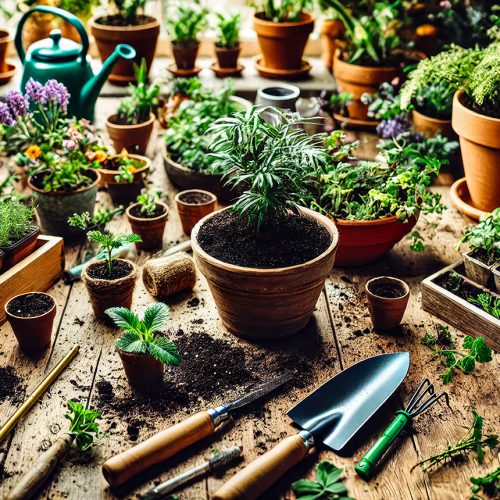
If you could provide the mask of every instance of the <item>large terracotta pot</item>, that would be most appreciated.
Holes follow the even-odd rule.
[[[463,101],[465,97],[464,92],[460,91],[454,95],[452,118],[452,127],[459,137],[463,163],[467,185],[474,207],[486,212],[491,212],[500,205],[500,119],[486,116],[475,112],[464,106]]]
[[[5,30],[0,30],[0,74],[7,70],[6,63],[6,56],[9,45],[12,40],[12,38],[9,32]]]
[[[427,137],[433,137],[438,133],[451,140],[456,140],[457,138],[455,133],[452,127],[451,120],[444,120],[431,117],[423,114],[414,109],[412,113],[413,126],[416,131],[422,133]]]
[[[400,67],[371,67],[348,63],[339,58],[339,50],[335,55],[333,70],[339,91],[344,92],[348,92],[352,94],[352,103],[347,106],[349,117],[354,119],[367,120],[368,105],[362,103],[360,99],[363,93],[375,94],[382,83],[391,81],[402,74]]]
[[[344,36],[346,30],[342,21],[338,19],[326,19],[323,23],[321,33],[322,58],[326,67],[331,71],[333,67],[335,53],[339,46],[339,42]]]
[[[133,47],[137,53],[135,62],[139,62],[145,57],[148,74],[154,57],[160,29],[160,21],[151,17],[147,23],[133,26],[111,26],[100,23],[103,18],[92,18],[89,22],[92,34],[95,38],[101,61],[105,61],[114,51],[118,44],[127,44]],[[118,85],[125,85],[135,80],[133,69],[133,61],[120,59],[113,68],[109,77],[109,81]]]
[[[140,155],[145,154],[154,125],[155,117],[151,112],[149,120],[135,125],[123,125],[116,123],[117,115],[110,116],[106,121],[106,128],[109,136],[113,142],[114,149],[119,154],[124,148],[130,153],[136,153]]]
[[[338,232],[333,222],[325,216],[305,208],[301,208],[301,212],[315,219],[328,230],[332,238],[331,244],[325,251],[314,259],[299,265],[276,269],[262,269],[242,267],[223,262],[209,255],[202,249],[197,240],[197,235],[202,225],[218,212],[213,213],[205,217],[194,227],[191,237],[193,251],[197,266],[207,280],[223,324],[231,333],[246,338],[269,340],[292,335],[303,329],[309,321],[324,284],[325,279],[331,271],[334,261],[339,239]]]
[[[395,215],[386,218],[364,221],[335,220],[339,234],[340,241],[335,262],[335,266],[360,266],[377,260],[387,253],[397,243],[412,230],[418,220],[414,217],[405,223],[397,219]]]
[[[266,68],[288,70],[301,68],[302,64],[302,58],[309,35],[313,31],[314,25],[314,18],[311,14],[303,12],[301,15],[301,20],[296,22],[273,22],[265,20],[263,11],[254,15],[253,26],[256,32],[263,60],[262,63]]]

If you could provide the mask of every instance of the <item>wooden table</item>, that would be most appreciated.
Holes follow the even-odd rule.
[[[242,388],[237,386],[224,391],[209,401],[200,401],[173,411],[166,410],[140,427],[138,437],[129,432],[137,415],[118,416],[103,412],[101,427],[104,433],[99,445],[86,457],[73,452],[57,469],[41,493],[41,498],[97,499],[118,497],[133,498],[153,485],[200,462],[212,449],[237,444],[243,445],[244,459],[247,463],[294,430],[285,414],[288,409],[320,384],[341,370],[367,357],[387,352],[410,351],[411,367],[395,401],[387,407],[384,415],[365,429],[352,453],[342,457],[328,451],[313,455],[283,478],[265,498],[294,498],[287,486],[301,477],[314,477],[314,467],[320,460],[327,459],[344,468],[350,496],[359,499],[417,500],[421,499],[452,500],[469,498],[469,476],[483,475],[498,465],[498,458],[489,452],[482,466],[475,459],[445,467],[431,474],[412,468],[418,458],[437,452],[463,435],[471,420],[471,410],[476,409],[485,419],[485,430],[498,433],[499,356],[470,375],[458,374],[448,387],[450,407],[440,403],[415,420],[415,432],[400,439],[383,461],[379,474],[368,484],[357,477],[352,468],[388,422],[393,411],[405,401],[423,378],[428,377],[441,390],[439,361],[431,359],[431,351],[420,343],[420,337],[438,321],[422,311],[420,305],[420,282],[424,277],[459,258],[454,246],[466,223],[452,207],[444,215],[425,253],[419,254],[410,251],[408,240],[403,241],[380,262],[357,269],[334,269],[326,283],[310,325],[300,334],[270,345],[251,343],[230,336],[220,325],[211,295],[202,275],[191,295],[172,303],[168,331],[174,341],[180,327],[192,336],[202,331],[243,349],[246,357],[262,360],[256,378],[266,380],[273,376],[270,359],[282,352],[297,356],[297,377],[295,387],[240,415],[233,425],[140,478],[126,489],[111,492],[101,474],[100,465],[105,459],[187,416],[196,410],[213,406],[240,393]],[[67,425],[64,415],[68,398],[96,405],[98,399],[96,384],[105,379],[111,381],[115,393],[125,398],[135,398],[127,383],[113,342],[119,334],[94,319],[83,282],[68,286],[60,282],[49,291],[57,300],[58,312],[52,347],[38,359],[31,359],[20,351],[8,324],[1,326],[0,367],[13,367],[29,395],[42,378],[76,342],[81,352],[59,379],[0,446],[0,496],[4,495]],[[363,290],[366,279],[382,274],[398,276],[410,283],[412,297],[399,335],[382,335],[372,331]],[[153,184],[163,191],[171,210],[164,239],[165,245],[184,239],[173,201],[174,190],[166,178],[157,145],[153,144],[150,156],[154,157]],[[222,482],[220,478],[209,477],[181,491],[180,499],[208,499]],[[141,312],[153,300],[138,281],[133,308]],[[79,262],[84,252],[83,247],[66,247],[67,267]],[[100,122],[116,104],[116,99],[101,99],[97,106]],[[0,401],[0,423],[5,421],[16,409],[11,400]],[[123,217],[110,223],[113,231],[129,232],[127,221]],[[428,238],[430,233],[422,217],[417,228]],[[365,151],[374,141],[367,135],[362,135]],[[109,202],[107,194],[99,192],[98,201],[103,205]],[[151,256],[143,254],[133,257],[140,265]],[[447,188],[439,187],[440,191],[448,205]],[[239,468],[233,467],[225,473],[227,478]],[[198,298],[201,302],[195,307],[192,298]],[[185,358],[197,354],[181,353]]]

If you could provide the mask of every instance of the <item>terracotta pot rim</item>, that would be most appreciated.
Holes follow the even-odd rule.
[[[5,29],[0,29],[0,43],[9,43],[13,38],[9,31]]]
[[[124,31],[128,32],[133,31],[143,31],[158,27],[160,27],[160,21],[156,18],[152,16],[144,16],[150,19],[150,22],[143,24],[139,25],[121,26],[111,26],[103,23],[99,23],[98,21],[108,16],[99,15],[91,18],[88,22],[89,28],[95,28],[107,31],[114,32],[120,32]]]
[[[365,289],[366,293],[378,299],[381,299],[389,301],[395,301],[399,300],[404,299],[408,296],[410,292],[410,288],[408,284],[404,281],[398,278],[389,276],[378,276],[367,281],[365,285]],[[369,290],[369,284],[379,280],[393,282],[397,283],[403,287],[405,291],[404,295],[397,297],[386,297],[376,294]]]
[[[176,194],[175,198],[174,198],[176,202],[182,205],[190,207],[200,207],[208,205],[217,202],[217,196],[209,191],[201,189],[188,189],[180,192]],[[208,201],[203,203],[188,203],[180,199],[180,196],[186,193],[190,193],[193,192],[203,193],[208,195],[212,198]]]
[[[144,161],[145,165],[136,170],[134,174],[142,173],[149,169],[151,165],[151,161],[148,157],[136,154],[128,154],[127,157],[131,158]],[[111,175],[116,175],[117,170],[113,170],[101,167],[94,169],[94,171],[101,172]],[[117,154],[111,155],[108,159],[113,159],[121,156],[118,152]]]
[[[149,119],[143,122],[137,124],[129,125],[118,124],[113,122],[112,119],[117,116],[116,112],[115,114],[111,115],[107,118],[105,123],[107,127],[121,130],[125,130],[132,131],[144,127],[148,126],[155,121],[156,117],[153,113],[150,113]],[[133,155],[128,155],[131,156]]]
[[[500,118],[496,118],[485,115],[472,110],[463,104],[462,100],[463,100],[465,93],[463,90],[458,90],[454,96],[454,105],[460,108],[462,113],[471,115],[486,121],[493,125],[493,124],[500,125]],[[452,116],[453,118],[453,113]]]
[[[315,17],[310,13],[303,11],[300,14],[303,19],[301,21],[287,22],[275,22],[267,20],[262,18],[265,14],[263,10],[258,12],[254,13],[253,20],[254,24],[258,24],[262,26],[272,26],[293,27],[304,26],[315,22]]]
[[[362,72],[366,72],[366,71],[375,73],[380,72],[386,72],[390,71],[394,72],[396,71],[400,71],[400,66],[366,66],[358,64],[352,63],[347,62],[342,60],[339,55],[341,51],[337,49],[334,56],[334,61],[335,61],[334,65],[336,64],[350,68],[356,68],[357,71]]]
[[[6,315],[21,320],[27,320],[38,319],[46,316],[53,312],[57,305],[55,299],[50,295],[44,292],[35,291],[31,292],[27,292],[16,295],[10,299],[4,306],[4,308]],[[28,295],[29,294],[34,294],[43,295],[49,297],[52,301],[52,307],[47,311],[39,315],[35,316],[24,317],[18,316],[8,311],[8,305],[15,299],[22,296]]]
[[[162,214],[156,217],[152,218],[145,218],[135,216],[130,213],[131,209],[139,205],[138,201],[128,206],[125,212],[128,218],[134,221],[141,222],[147,222],[151,221],[151,222],[160,220],[163,218],[168,216],[169,212],[169,207],[164,203],[160,201],[155,201],[156,205],[162,206],[165,210]]]
[[[240,266],[224,262],[211,256],[202,249],[197,240],[198,233],[201,227],[206,221],[222,211],[230,209],[230,207],[226,207],[211,213],[201,219],[192,229],[191,238],[193,253],[198,254],[205,260],[209,261],[213,265],[222,268],[227,271],[248,275],[260,276],[264,277],[271,276],[281,273],[292,273],[305,267],[313,266],[316,263],[327,258],[333,252],[338,248],[339,240],[339,233],[333,221],[321,214],[305,207],[299,207],[301,212],[312,217],[319,223],[323,225],[331,233],[331,243],[324,251],[313,259],[296,265],[278,268],[256,268]]]
[[[94,181],[90,185],[83,187],[73,191],[46,191],[34,185],[32,181],[34,176],[29,176],[27,181],[29,186],[32,190],[47,196],[61,197],[65,196],[69,196],[81,193],[92,189],[97,186],[100,181],[101,176],[99,172],[95,169],[89,168],[87,172],[90,175],[94,174],[96,177]],[[44,173],[49,171],[45,170],[39,172],[35,175]]]
[[[431,117],[433,116],[426,115],[420,112],[413,108],[412,113],[417,115],[423,119],[436,124],[441,125],[446,125],[451,124],[451,116],[450,119],[442,119]]]
[[[332,218],[332,219],[337,225],[346,227],[353,226],[351,227],[370,226],[383,225],[387,224],[391,224],[395,222],[400,222],[405,225],[405,222],[398,220],[396,214],[392,216],[370,220],[363,220],[359,221],[353,220],[338,219]],[[408,223],[413,218],[411,217],[406,223]]]
[[[107,261],[103,259],[99,260],[90,262],[86,264],[82,271],[82,277],[84,276],[87,281],[94,283],[106,283],[115,285],[120,284],[124,281],[131,277],[137,278],[137,272],[138,268],[131,260],[118,258],[113,260],[126,262],[132,266],[130,273],[120,278],[113,280],[98,278],[93,278],[88,275],[87,270],[92,266],[96,264],[101,264]]]

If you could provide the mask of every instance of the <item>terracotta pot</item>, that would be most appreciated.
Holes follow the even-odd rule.
[[[160,29],[160,21],[150,16],[148,23],[132,26],[109,26],[101,23],[102,17],[89,20],[91,32],[95,39],[102,63],[112,54],[118,44],[127,44],[133,47],[137,53],[135,62],[139,62],[145,57],[148,74],[154,57]],[[133,69],[133,61],[120,59],[113,68],[109,77],[109,81],[115,84],[121,85],[125,85],[135,80]]]
[[[110,184],[116,183],[114,178],[117,174],[117,170],[105,167],[109,162],[120,156],[119,154],[115,154],[110,156],[107,161],[103,166],[94,171],[99,172],[100,176],[98,187],[103,188]],[[134,182],[138,182],[143,179],[143,175],[147,175],[151,166],[151,160],[145,156],[134,154],[129,154],[128,157],[138,160],[143,161],[143,166],[137,169],[134,175]]]
[[[330,246],[321,254],[315,258],[302,264],[278,269],[259,269],[242,267],[225,263],[208,255],[200,246],[197,240],[197,235],[202,225],[215,214],[210,214],[197,223],[192,232],[191,241],[197,267],[206,278],[215,301],[222,322],[227,329],[234,334],[245,338],[264,339],[270,340],[295,334],[306,326],[312,315],[326,278],[329,274],[332,268],[339,239],[337,230],[334,223],[323,215],[302,207],[301,212],[312,217],[327,229],[332,238]]]
[[[94,181],[89,185],[74,191],[60,192],[46,192],[41,188],[43,176],[45,172],[38,173],[28,178],[28,184],[31,189],[35,202],[37,214],[46,233],[53,235],[61,236],[65,238],[78,237],[81,233],[81,229],[69,226],[67,219],[76,213],[80,214],[87,211],[92,215],[94,211],[95,204],[98,185],[100,178],[100,174],[92,169],[85,173]]]
[[[417,222],[417,218],[412,218],[406,223],[398,220],[395,215],[387,218],[365,221],[335,220],[339,234],[340,241],[335,262],[335,266],[359,266],[375,261],[380,258],[392,249],[392,247],[411,231]]]
[[[50,295],[40,292],[35,293],[49,297],[53,303],[52,307],[47,311],[39,316],[25,317],[17,316],[12,312],[9,311],[9,304],[16,298],[26,294],[17,295],[9,300],[4,307],[7,319],[11,326],[21,348],[26,351],[35,351],[43,349],[50,345],[54,318],[55,318],[57,310],[56,302]]]
[[[314,25],[314,18],[311,14],[302,12],[300,21],[296,22],[273,22],[265,20],[265,16],[263,12],[254,14],[253,23],[254,30],[256,31],[262,57],[262,63],[266,68],[287,70],[300,69],[302,65],[302,58],[309,35],[313,31]]]
[[[113,307],[125,307],[130,309],[132,302],[133,294],[138,274],[137,267],[130,261],[123,259],[115,259],[127,262],[132,266],[132,270],[127,276],[113,280],[92,278],[88,274],[89,268],[94,265],[103,261],[92,262],[86,265],[82,272],[82,279],[88,292],[93,310],[97,318],[109,322],[110,318],[105,313],[106,309]]]
[[[144,354],[127,353],[117,349],[119,355],[121,359],[127,380],[132,387],[139,389],[144,389],[148,388],[152,385],[159,383],[163,379],[164,369],[164,365],[150,355]]]
[[[486,212],[491,212],[500,205],[500,119],[482,115],[471,110],[463,104],[465,96],[464,92],[460,91],[454,95],[452,118],[452,127],[459,137],[463,163],[468,188],[474,207]]]
[[[113,145],[116,152],[119,153],[124,149],[131,153],[135,153],[143,156],[146,152],[155,121],[155,117],[151,112],[149,120],[135,125],[121,125],[116,122],[117,118],[116,114],[109,117],[106,121],[106,128],[109,136],[113,142]]]
[[[234,47],[230,48],[224,47],[219,47],[215,44],[215,52],[219,67],[224,68],[236,68],[237,66],[239,55],[241,50],[239,44]]]
[[[8,247],[0,247],[4,254],[3,265],[0,265],[0,269],[3,273],[21,261],[26,257],[32,253],[35,248],[38,236],[40,233],[40,229],[36,226],[32,226],[27,234],[22,238]]]
[[[331,72],[333,67],[335,53],[339,46],[339,41],[345,36],[345,27],[342,21],[337,19],[326,19],[323,23],[321,33],[322,57],[325,65]]]
[[[342,61],[339,57],[339,51],[335,54],[333,70],[339,91],[344,92],[348,92],[352,94],[352,103],[347,106],[349,118],[367,120],[368,105],[363,104],[360,99],[363,93],[375,94],[382,83],[391,81],[395,78],[401,76],[401,69],[398,67],[372,67],[352,64]]]
[[[5,30],[0,30],[0,73],[7,71],[6,59],[6,55],[8,50],[9,45],[12,40],[12,38],[9,32]]]
[[[474,251],[470,251],[462,254],[465,271],[467,277],[474,282],[482,286],[487,287],[491,285],[493,281],[493,277],[492,270],[495,264],[491,264],[489,265],[476,258],[472,255]]]
[[[163,202],[157,202],[156,207],[161,206],[164,211],[162,215],[152,218],[138,217],[131,214],[132,209],[139,206],[139,203],[132,204],[127,208],[126,213],[129,222],[133,232],[141,236],[142,242],[135,243],[137,249],[149,251],[157,249],[162,247],[163,235],[168,216],[169,209]]]
[[[408,285],[402,280],[396,278],[385,276],[370,279],[366,284],[365,287],[368,304],[368,308],[374,329],[383,331],[394,329],[400,324],[405,312],[408,303],[410,290]],[[386,285],[395,287],[401,289],[401,295],[397,297],[387,297],[376,294],[373,287],[379,285]]]
[[[172,42],[172,50],[176,65],[178,70],[187,70],[195,68],[196,59],[198,54],[199,46],[200,46],[199,42],[194,42],[182,43]]]
[[[439,133],[450,140],[457,140],[457,137],[451,125],[451,120],[444,120],[431,117],[423,114],[413,109],[412,116],[413,126],[416,131],[422,133],[427,137],[433,137]]]
[[[193,189],[180,192],[175,197],[177,208],[183,229],[185,234],[190,235],[194,226],[203,218],[215,210],[217,202],[217,197],[213,194],[207,191],[198,189]],[[206,202],[198,204],[194,204],[188,203],[182,200],[182,196],[190,193],[203,193],[211,198]]]

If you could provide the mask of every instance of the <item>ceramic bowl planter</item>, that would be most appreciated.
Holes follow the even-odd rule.
[[[374,329],[384,331],[391,330],[399,326],[404,315],[408,303],[410,291],[408,285],[400,279],[384,276],[371,279],[366,283],[365,287],[369,311]]]
[[[456,140],[457,137],[452,127],[451,119],[447,120],[439,119],[428,116],[421,113],[416,110],[412,110],[412,120],[414,129],[418,132],[422,133],[427,137],[433,137],[438,134],[442,135],[450,140]]]
[[[172,50],[177,70],[190,70],[194,69],[199,49],[200,43],[197,41],[193,41],[185,43],[178,42],[172,41]]]
[[[132,46],[136,52],[136,61],[140,61],[144,57],[149,72],[154,56],[160,29],[160,21],[150,16],[141,16],[143,24],[123,26],[117,26],[102,24],[106,17],[99,17],[90,20],[89,24],[91,32],[95,39],[101,60],[104,61],[114,52],[118,44],[126,44]],[[125,85],[135,80],[133,69],[133,61],[123,60],[119,60],[112,70],[108,81],[118,85]]]
[[[214,212],[198,222],[192,232],[191,241],[197,267],[206,278],[223,324],[231,333],[246,338],[270,340],[295,334],[306,326],[311,317],[327,276],[332,268],[339,239],[337,229],[331,220],[320,214],[301,207],[301,213],[310,216],[326,229],[331,236],[331,243],[325,251],[313,259],[302,264],[282,268],[270,269],[249,268],[225,263],[207,254],[198,243],[197,236],[203,224],[219,212]]]
[[[109,279],[101,277],[94,277],[99,266],[106,265],[105,261],[92,262],[85,267],[82,272],[82,279],[87,289],[93,310],[97,318],[105,321],[109,321],[109,317],[104,312],[111,307],[123,307],[130,308],[132,302],[133,294],[138,274],[135,264],[125,259],[117,259],[112,261],[114,266],[119,265],[125,269],[129,273],[121,277],[114,279]]]
[[[300,95],[300,89],[296,86],[283,83],[266,85],[257,88],[256,104],[264,106],[271,106],[294,111],[296,110],[296,102]]]
[[[241,51],[239,43],[233,47],[220,47],[215,44],[215,53],[217,61],[219,68],[226,69],[233,69],[237,68],[239,55]]]
[[[334,57],[339,44],[339,40],[342,40],[345,34],[345,27],[342,21],[338,19],[325,19],[322,26],[321,33],[322,58],[327,70],[332,71],[334,61]]]
[[[141,389],[145,389],[159,383],[163,379],[164,371],[164,365],[149,354],[139,354],[124,352],[119,349],[117,349],[119,355],[122,362],[126,377],[130,385],[134,388]]]
[[[88,212],[92,215],[94,211],[95,204],[98,185],[100,178],[100,174],[93,170],[88,170],[85,175],[92,179],[91,184],[73,191],[58,191],[48,192],[43,190],[43,178],[46,172],[40,172],[28,178],[28,184],[32,191],[33,197],[35,201],[37,213],[43,227],[48,234],[66,237],[78,237],[81,233],[79,228],[74,228],[68,225],[67,221],[73,214],[78,213]]]
[[[458,134],[467,185],[474,207],[486,212],[491,212],[500,205],[500,119],[479,114],[464,105],[465,95],[461,90],[455,94],[453,102],[452,123],[454,131]]]
[[[137,250],[153,251],[162,247],[163,235],[168,216],[169,209],[164,203],[156,202],[156,212],[150,217],[141,213],[140,209],[141,205],[138,203],[131,205],[127,208],[126,213],[129,222],[133,233],[137,234],[142,238],[142,242],[135,242]]]
[[[116,114],[109,117],[106,121],[106,127],[108,134],[112,141],[115,150],[118,154],[124,149],[131,153],[142,155],[146,153],[147,148],[154,125],[155,117],[151,112],[149,120],[135,125],[126,125],[118,123]]]
[[[215,210],[217,203],[217,197],[208,191],[195,189],[180,192],[175,197],[177,208],[182,225],[185,234],[190,235],[194,226],[203,218]]]
[[[487,287],[491,284],[493,279],[492,269],[496,264],[488,264],[484,262],[476,255],[476,251],[474,250],[462,254],[466,276],[472,281],[485,287]]]
[[[0,271],[4,272],[12,267],[21,261],[26,257],[32,253],[35,248],[37,239],[40,233],[40,229],[36,226],[31,226],[30,231],[19,240],[7,247],[0,247],[0,250],[3,254],[3,262],[0,266]]]
[[[18,295],[9,300],[5,307],[6,316],[12,328],[20,346],[25,351],[37,351],[45,348],[50,345],[54,319],[57,311],[56,302],[50,295],[40,292],[32,292]]]

